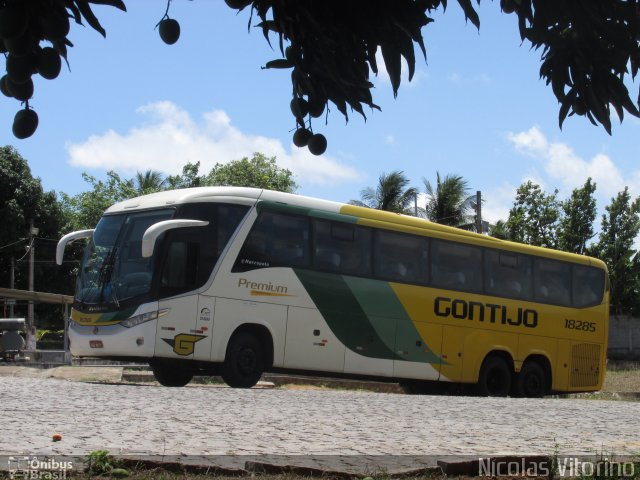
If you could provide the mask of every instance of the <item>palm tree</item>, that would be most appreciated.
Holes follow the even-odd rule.
[[[505,240],[510,240],[510,233],[506,222],[502,220],[499,220],[494,224],[489,227],[489,236],[500,239]]]
[[[425,210],[426,217],[430,220],[437,223],[467,229],[473,229],[474,225],[473,218],[476,196],[469,194],[468,182],[458,175],[446,175],[443,180],[438,171],[435,188],[425,179],[424,181],[426,190],[427,200]]]
[[[160,191],[164,189],[166,183],[166,179],[161,172],[150,169],[143,172],[138,171],[136,174],[135,181],[137,193],[141,195]]]
[[[396,171],[387,174],[383,173],[379,178],[378,184],[375,188],[369,187],[361,191],[361,200],[351,200],[349,204],[381,210],[411,215],[415,214],[413,206],[418,192],[417,188],[408,187],[410,180],[405,176],[403,171]]]

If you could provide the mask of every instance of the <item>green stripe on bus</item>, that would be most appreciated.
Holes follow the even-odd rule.
[[[330,212],[321,210],[311,209],[306,207],[296,206],[274,202],[266,201],[260,201],[256,207],[259,213],[264,210],[272,212],[293,214],[306,216],[328,220],[356,224],[359,218],[351,215],[341,214],[337,212]]]
[[[401,359],[395,352],[393,346],[389,347],[382,338],[394,338],[394,322],[388,322],[388,329],[381,325],[373,326],[370,317],[366,314],[352,290],[341,275],[294,269],[296,274],[335,336],[349,349],[359,354],[367,357],[392,360]]]
[[[346,223],[350,223],[354,224],[358,222],[358,217],[331,212],[316,210],[311,210],[309,214],[312,217],[332,221],[336,221]]]
[[[256,208],[259,213],[265,210],[272,212],[285,213],[301,215],[308,216],[310,209],[306,207],[296,206],[275,202],[265,201],[261,201],[257,204]]]
[[[368,318],[371,324],[381,338],[386,340],[387,347],[397,353],[399,345],[406,349],[409,345],[414,347],[419,340],[429,346],[427,340],[422,338],[416,327],[388,282],[355,277],[345,277],[345,281],[355,296]],[[417,362],[440,364],[441,358],[432,352],[430,347],[426,353],[424,348],[411,348],[402,355],[402,360]]]

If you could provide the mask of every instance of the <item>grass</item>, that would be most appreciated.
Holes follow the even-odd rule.
[[[602,392],[633,392],[635,393],[640,392],[640,369],[628,370],[614,370],[608,369],[606,375]]]
[[[311,467],[281,467],[266,464],[262,466],[258,465],[255,470],[249,467],[249,471],[221,469],[214,466],[200,466],[170,462],[165,463],[149,460],[138,460],[114,457],[106,450],[97,450],[89,453],[84,460],[84,471],[75,470],[70,472],[65,472],[64,478],[84,479],[98,479],[125,478],[133,480],[150,480],[154,479],[173,480],[183,479],[188,480],[212,479],[221,480],[237,480],[245,478],[256,478],[260,480],[296,480],[317,478],[343,480],[349,479],[358,480],[389,480],[392,476],[386,473],[353,474],[344,472],[333,472]],[[428,475],[425,470],[417,470],[410,477],[421,480],[446,480],[453,477],[444,475],[438,468],[436,473]],[[39,472],[46,474],[42,478],[61,478],[59,477],[47,476],[46,472]],[[394,478],[399,478],[404,476],[395,474]]]

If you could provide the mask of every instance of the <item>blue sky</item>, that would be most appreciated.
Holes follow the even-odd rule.
[[[640,121],[628,116],[622,125],[615,119],[612,136],[581,117],[568,117],[561,132],[557,123],[558,103],[549,88],[538,77],[540,53],[520,43],[516,17],[500,13],[499,2],[481,2],[481,31],[466,23],[461,8],[452,1],[446,13],[435,12],[435,22],[422,29],[428,56],[426,64],[419,56],[413,82],[404,81],[395,101],[387,76],[381,73],[375,81],[374,100],[383,110],[368,113],[366,122],[355,112],[348,123],[333,107],[328,125],[316,120],[313,129],[326,135],[329,143],[326,154],[317,158],[290,143],[295,124],[289,110],[290,92],[289,70],[260,70],[267,61],[280,57],[279,51],[270,49],[258,28],[248,32],[249,10],[237,14],[221,0],[173,0],[169,14],[181,22],[182,36],[174,46],[164,45],[154,27],[165,12],[164,1],[129,1],[127,14],[108,7],[93,7],[108,33],[106,40],[91,28],[73,25],[69,39],[77,46],[69,50],[70,73],[67,69],[53,82],[35,76],[35,95],[31,103],[40,116],[40,125],[34,137],[19,141],[10,134],[13,115],[19,108],[17,101],[0,96],[0,144],[13,144],[29,162],[34,175],[41,178],[45,188],[75,194],[87,188],[80,175],[84,171],[101,178],[110,168],[126,176],[151,168],[170,174],[177,173],[187,161],[201,161],[205,172],[217,162],[224,163],[258,151],[278,157],[279,164],[294,171],[301,194],[342,201],[358,198],[363,187],[375,185],[381,172],[402,169],[417,187],[424,189],[422,178],[434,180],[436,173],[464,175],[473,191],[482,189],[485,199],[484,216],[491,221],[506,217],[518,185],[530,178],[550,191],[558,187],[563,198],[590,176],[596,180],[600,212],[616,192],[628,185],[636,196],[640,193]],[[631,84],[634,99],[639,85]]]

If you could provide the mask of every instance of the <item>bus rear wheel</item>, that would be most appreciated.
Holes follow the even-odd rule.
[[[480,396],[505,397],[509,394],[511,387],[511,372],[505,360],[498,356],[489,356],[484,361],[481,368],[478,383],[476,387],[477,392]]]
[[[542,398],[547,392],[547,381],[545,372],[542,366],[538,363],[534,361],[530,361],[525,363],[516,379],[516,394],[521,397]]]
[[[265,361],[264,350],[262,343],[255,335],[247,332],[242,332],[234,334],[228,345],[225,360],[222,366],[221,375],[226,384],[234,388],[250,388],[257,384],[261,377],[264,370]]]
[[[192,379],[194,375],[194,371],[189,364],[185,362],[160,359],[155,359],[150,362],[150,366],[153,372],[155,378],[162,386],[169,387],[182,387],[188,384]]]

